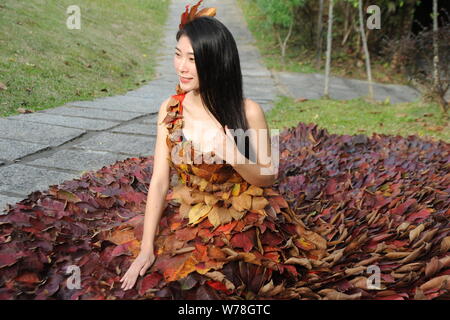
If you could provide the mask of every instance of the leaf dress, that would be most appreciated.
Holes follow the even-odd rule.
[[[172,96],[167,108],[167,114],[163,122],[168,129],[167,142],[171,156],[168,160],[171,167],[176,170],[178,179],[167,198],[170,202],[162,216],[159,226],[159,232],[155,238],[155,251],[157,259],[149,270],[140,287],[140,291],[149,297],[173,299],[280,299],[289,295],[289,287],[293,287],[310,270],[315,259],[320,259],[325,253],[326,241],[316,233],[306,230],[305,226],[299,221],[283,197],[271,187],[260,187],[250,184],[241,177],[230,164],[197,162],[195,157],[201,156],[205,159],[214,153],[195,152],[191,141],[182,136],[183,120],[183,100],[186,94],[177,86],[177,94]],[[174,155],[184,160],[175,162]]]

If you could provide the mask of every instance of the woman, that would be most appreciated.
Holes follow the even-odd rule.
[[[227,28],[213,16],[216,12],[204,9],[198,13],[210,12],[206,16],[194,17],[198,3],[189,14],[186,9],[185,17],[191,16],[190,22],[180,24],[174,56],[174,66],[179,79],[177,94],[162,102],[158,118],[158,129],[153,172],[148,195],[140,253],[121,279],[123,290],[131,289],[139,276],[143,276],[149,268],[151,273],[160,275],[163,279],[158,289],[172,287],[171,297],[187,298],[172,291],[177,290],[175,284],[190,279],[196,283],[189,293],[213,289],[215,297],[244,296],[248,298],[257,297],[263,287],[278,285],[278,290],[288,282],[292,284],[300,279],[302,270],[307,270],[301,264],[306,261],[300,245],[295,244],[301,239],[306,243],[306,238],[313,238],[317,250],[325,250],[325,240],[305,230],[304,226],[298,222],[284,199],[270,187],[276,179],[273,161],[261,161],[265,159],[271,160],[270,139],[263,111],[257,103],[243,97],[242,78],[238,52],[235,41]],[[170,166],[176,170],[180,180],[174,188],[171,198],[181,204],[172,214],[164,215],[163,229],[158,233],[157,226],[165,209],[166,194],[169,190]],[[244,149],[233,137],[230,128],[256,132],[250,135]]]

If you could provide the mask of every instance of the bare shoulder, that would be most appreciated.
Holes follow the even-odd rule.
[[[252,99],[247,98],[245,99],[244,100],[245,104],[245,108],[246,112],[252,113],[257,112],[263,111],[260,105]]]
[[[251,99],[247,98],[245,100],[245,111],[246,117],[251,127],[266,127],[266,122],[265,118],[264,111],[260,105],[256,102]]]

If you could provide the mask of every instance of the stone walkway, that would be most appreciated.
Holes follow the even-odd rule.
[[[172,59],[176,43],[175,36],[181,15],[187,0],[172,0],[168,19],[165,29],[164,44],[161,48],[158,60],[157,77],[147,85],[123,95],[98,99],[94,101],[78,101],[69,103],[63,106],[29,114],[23,114],[0,119],[0,213],[8,203],[13,204],[27,197],[32,191],[47,190],[50,185],[57,185],[67,180],[78,178],[86,171],[95,171],[118,161],[133,157],[145,157],[153,154],[156,137],[156,123],[159,106],[167,97],[175,93],[176,75],[172,66]],[[234,0],[208,0],[205,5],[217,7],[218,17],[232,32],[238,44],[244,78],[244,94],[259,103],[266,112],[272,108],[274,99],[280,94],[311,99],[318,98],[323,87],[320,83],[322,75],[307,75],[283,73],[271,73],[262,63],[260,55],[254,44],[254,40],[246,25],[243,15]],[[364,89],[358,81],[334,79],[331,83],[331,96],[335,98],[348,98],[362,93]],[[415,95],[395,86],[383,86],[385,92],[393,94],[390,101],[395,102],[399,99],[415,99]],[[361,88],[361,92],[356,91],[355,87]]]
[[[325,75],[321,74],[305,74],[290,72],[273,72],[275,79],[279,84],[284,95],[290,96],[296,98],[305,98],[310,100],[319,99],[323,96],[325,81]],[[347,100],[365,96],[368,96],[368,82],[366,81],[335,77],[330,77],[329,94],[331,99],[342,100]],[[414,101],[420,98],[420,93],[416,90],[410,87],[402,85],[394,85],[373,83],[373,87],[375,100],[385,101],[388,97],[391,103],[409,102]]]

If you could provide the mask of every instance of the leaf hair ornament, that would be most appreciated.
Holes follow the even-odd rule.
[[[185,10],[186,11],[182,13],[181,17],[181,21],[179,25],[179,29],[181,30],[187,23],[199,17],[204,16],[209,16],[214,17],[216,14],[216,8],[212,7],[208,8],[204,8],[199,11],[198,12],[198,8],[201,4],[203,0],[200,0],[196,5],[192,6],[191,10],[189,10],[190,5],[186,5]]]

